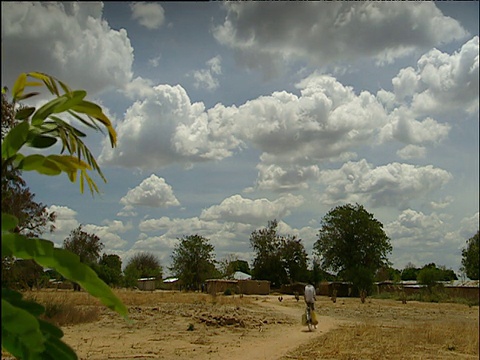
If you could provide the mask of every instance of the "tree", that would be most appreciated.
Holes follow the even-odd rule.
[[[224,259],[218,262],[219,271],[222,277],[227,278],[231,278],[235,272],[239,271],[250,275],[250,269],[247,261],[243,260],[239,260],[237,255],[232,254],[228,254]]]
[[[91,265],[97,263],[99,259],[101,250],[103,249],[104,245],[98,236],[94,234],[90,234],[82,230],[82,224],[79,227],[71,231],[69,236],[64,240],[63,244],[63,248],[72,252],[80,257],[80,261],[86,264]]]
[[[418,273],[417,278],[418,283],[423,284],[421,285],[426,285],[429,290],[431,290],[438,282],[442,280],[442,272],[438,269],[434,263],[433,263],[425,265]]]
[[[121,259],[118,255],[112,254],[106,254],[104,253],[99,261],[97,266],[94,268],[99,276],[103,281],[111,286],[120,286],[123,280],[122,269],[122,263]]]
[[[209,239],[196,234],[196,235],[185,236],[179,239],[180,242],[175,245],[172,257],[172,265],[170,269],[177,278],[189,289],[198,290],[207,279],[217,274],[215,263],[214,246],[209,243]]]
[[[414,264],[410,263],[408,263],[405,268],[401,271],[401,280],[405,281],[412,280],[417,280],[417,278],[418,274],[421,269],[416,267]]]
[[[467,247],[462,250],[462,270],[470,280],[479,280],[479,268],[480,270],[479,261],[479,255],[480,257],[479,248],[479,230],[477,233],[467,241]]]
[[[314,251],[321,259],[321,265],[324,270],[331,270],[335,272],[346,281],[351,281],[355,290],[360,291],[369,289],[373,283],[373,278],[377,270],[383,266],[389,265],[387,256],[392,250],[390,240],[383,230],[383,225],[377,220],[359,204],[354,205],[348,204],[336,207],[329,211],[322,220],[317,240],[314,245]]]
[[[288,280],[287,281],[291,283],[298,281],[304,282],[308,280],[308,265],[307,267],[308,257],[301,240],[293,236],[288,235],[287,237],[281,237],[281,246],[280,250],[282,267],[285,269]]]
[[[290,235],[282,236],[277,233],[278,222],[275,220],[268,222],[267,228],[256,230],[250,235],[250,244],[256,254],[253,264],[253,275],[255,279],[269,280],[272,284],[272,286],[278,288],[283,284],[290,283],[297,281],[306,281],[308,277],[307,263],[308,259],[305,249],[300,239]]]
[[[274,288],[278,288],[286,281],[287,275],[282,263],[280,250],[281,244],[281,240],[277,233],[278,222],[275,220],[268,222],[268,227],[252,232],[250,239],[251,246],[256,254],[253,263],[253,267],[252,274],[255,279],[269,280]]]
[[[82,224],[79,227],[71,231],[69,236],[63,241],[63,248],[79,256],[81,262],[91,267],[95,268],[99,258],[100,253],[104,246],[99,237],[94,234],[90,234],[86,232],[82,231]],[[80,286],[74,282],[73,285],[74,291],[80,291]]]
[[[150,253],[146,253],[142,252],[134,255],[128,260],[126,267],[124,271],[125,276],[126,286],[129,287],[137,286],[137,280],[140,278],[145,278],[154,277],[161,280],[162,276],[163,269],[158,258],[154,255]]]
[[[21,177],[21,172],[11,164],[6,165],[8,166],[2,167],[1,188],[1,193],[2,197],[1,201],[2,211],[15,216],[18,220],[18,225],[16,231],[30,237],[38,237],[47,230],[52,231],[54,230],[53,222],[55,221],[55,213],[48,213],[45,205],[34,201],[35,195],[31,193],[25,182]],[[2,139],[13,127],[19,123],[15,118],[15,112],[13,104],[9,103],[5,94],[2,94],[2,115],[1,119]],[[52,225],[46,226],[50,223]]]
[[[79,173],[80,191],[83,192],[86,181],[92,195],[99,190],[88,171],[96,172],[106,181],[95,159],[81,139],[85,134],[59,117],[63,113],[67,113],[73,117],[73,123],[77,120],[95,130],[107,129],[112,147],[116,145],[116,134],[109,120],[98,105],[85,100],[86,92],[82,90],[72,91],[67,85],[51,76],[36,72],[20,74],[12,89],[12,104],[14,110],[17,102],[33,96],[39,93],[25,93],[26,89],[32,86],[45,86],[55,98],[39,108],[27,107],[15,111],[14,119],[20,121],[2,137],[2,171],[10,167],[20,171],[35,171],[44,175],[58,175],[63,172],[67,174],[71,182],[76,182]],[[75,352],[61,340],[63,333],[60,329],[40,318],[45,311],[44,307],[34,301],[22,299],[22,294],[12,289],[2,282],[2,348],[17,358],[28,359],[48,358],[77,359]],[[35,238],[30,238],[18,232],[19,220],[13,215],[2,210],[1,222],[2,232],[1,240],[2,250],[2,257],[19,258],[33,261],[42,267],[53,268],[60,274],[70,280],[76,282],[107,306],[127,318],[128,314],[127,308],[105,283],[101,281],[92,269],[79,261],[78,256],[64,249],[55,248],[52,241]],[[45,149],[54,145],[59,140],[63,145],[60,155],[46,155],[35,154],[24,156],[21,151],[26,147]],[[7,93],[4,87],[2,94]]]
[[[14,259],[5,259],[2,263],[2,286],[7,286],[13,289],[22,290],[33,289],[34,287],[38,288],[46,283],[48,277],[44,274],[43,267],[40,266],[32,260]]]
[[[374,280],[380,282],[389,280],[395,282],[396,282],[400,281],[401,277],[401,273],[400,271],[389,266],[383,266],[377,270]]]

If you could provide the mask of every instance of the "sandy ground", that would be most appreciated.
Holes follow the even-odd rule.
[[[423,303],[411,301],[406,304],[393,300],[368,299],[363,305],[358,298],[339,298],[335,304],[327,297],[317,297],[316,310],[319,322],[317,329],[311,332],[300,323],[305,307],[303,300],[297,302],[292,295],[283,295],[283,301],[278,301],[278,295],[262,296],[219,296],[212,298],[207,294],[172,293],[166,300],[165,293],[126,292],[122,297],[129,310],[130,322],[102,306],[86,303],[77,306],[94,306],[101,311],[99,321],[61,327],[65,334],[63,340],[73,348],[81,359],[95,360],[106,359],[186,359],[273,360],[304,359],[317,358],[340,359],[384,359],[383,355],[372,355],[379,339],[390,345],[391,339],[400,340],[399,336],[411,337],[412,323],[420,331],[426,326],[426,334],[432,338],[431,326],[436,326],[440,329],[449,329],[454,323],[461,334],[467,324],[477,332],[473,339],[478,338],[479,307],[447,303]],[[445,348],[444,340],[449,342],[448,334],[439,344],[419,343],[421,353],[398,353],[388,359],[439,359],[438,354],[445,354],[444,359],[478,359],[478,348],[462,353],[459,349]],[[359,332],[365,324],[379,331],[360,345],[371,352],[359,353],[352,341],[359,343]],[[75,302],[90,295],[83,293],[69,294]],[[353,328],[357,337],[351,338],[345,337]],[[406,334],[396,332],[399,328],[408,329]],[[335,344],[341,344],[341,351],[335,348]],[[66,295],[59,292],[58,296],[62,298]],[[344,337],[349,339],[346,343]]]
[[[230,305],[194,304],[160,304],[156,306],[135,306],[129,308],[131,323],[126,322],[116,314],[105,309],[100,320],[96,323],[82,324],[63,328],[65,335],[63,340],[73,347],[81,359],[227,359],[231,360],[244,359],[252,360],[269,359],[277,359],[316,337],[320,336],[345,321],[328,316],[318,316],[319,324],[316,330],[309,332],[306,326],[302,326],[301,318],[304,308],[302,301],[297,302],[291,295],[280,303],[277,296],[250,297],[244,304]]]

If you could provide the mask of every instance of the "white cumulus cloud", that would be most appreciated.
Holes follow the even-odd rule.
[[[174,194],[171,186],[166,183],[166,180],[153,174],[151,176],[143,180],[138,186],[130,190],[119,202],[124,205],[137,206],[162,207],[176,206],[181,205]]]
[[[434,49],[423,55],[418,61],[416,70],[411,67],[402,69],[392,81],[396,99],[401,102],[410,103],[413,112],[420,115],[450,113],[456,113],[461,110],[470,113],[478,113],[479,83],[479,37],[475,36],[464,44],[460,49],[451,55]]]
[[[321,200],[330,205],[348,202],[370,203],[374,206],[389,206],[401,209],[420,198],[426,199],[429,193],[439,189],[453,178],[449,172],[429,165],[425,166],[416,166],[408,164],[392,163],[382,166],[374,167],[365,160],[357,162],[347,162],[338,170],[323,170],[319,181],[326,186],[326,190],[321,196]]]
[[[229,2],[225,5],[227,13],[224,23],[215,28],[214,35],[219,42],[236,50],[239,61],[249,67],[259,67],[269,74],[284,60],[303,59],[315,65],[333,64],[337,61],[355,60],[364,57],[374,57],[380,62],[390,62],[417,49],[425,49],[465,37],[467,33],[457,21],[446,16],[431,2],[418,2],[410,4],[399,2],[279,2],[274,3],[256,2],[243,3]]]
[[[159,3],[139,2],[135,2],[130,5],[132,13],[132,18],[136,20],[143,26],[151,30],[157,29],[161,27],[165,20],[165,15],[163,7]]]
[[[219,86],[219,82],[217,76],[222,74],[221,67],[221,56],[216,56],[206,62],[207,68],[202,69],[193,71],[192,75],[194,79],[194,86],[197,88],[204,88],[210,91],[216,90]]]
[[[8,86],[12,86],[14,79],[22,72],[41,71],[54,76],[76,88],[81,88],[94,93],[110,87],[122,87],[130,81],[132,76],[133,49],[125,29],[113,30],[102,17],[103,2],[2,2],[2,82]],[[15,58],[11,58],[9,54],[15,54]]]
[[[263,224],[274,219],[280,219],[290,214],[290,210],[299,207],[304,201],[303,197],[289,194],[272,201],[265,198],[261,199],[247,199],[239,195],[235,195],[225,199],[219,205],[215,205],[201,212],[200,219],[207,220],[229,221],[250,224]]]

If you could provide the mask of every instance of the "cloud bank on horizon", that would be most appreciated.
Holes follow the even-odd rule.
[[[177,238],[195,233],[211,239],[219,259],[231,253],[252,261],[249,234],[276,217],[282,232],[300,236],[310,254],[322,218],[332,207],[351,202],[361,203],[383,223],[394,248],[391,260],[398,269],[411,262],[419,266],[432,262],[458,270],[464,242],[478,230],[478,154],[479,68],[478,16],[473,34],[467,7],[450,15],[434,2],[399,3],[359,2],[310,3],[278,2],[185,4],[142,2],[111,6],[107,3],[2,2],[3,85],[12,84],[19,72],[44,71],[87,91],[109,110],[118,134],[118,146],[112,150],[106,141],[91,144],[108,180],[111,173],[115,186],[106,185],[99,206],[89,197],[65,199],[29,173],[27,182],[39,199],[58,215],[53,239],[58,245],[79,223],[102,239],[107,252],[119,254],[125,260],[139,250],[153,252],[167,265]],[[176,73],[174,83],[161,80]]]

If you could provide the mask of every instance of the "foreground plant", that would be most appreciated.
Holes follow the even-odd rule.
[[[95,159],[83,142],[85,134],[58,116],[69,114],[72,120],[98,131],[107,130],[112,148],[116,145],[116,133],[110,121],[97,104],[84,100],[87,94],[84,90],[71,90],[67,85],[51,76],[36,72],[20,74],[12,89],[12,99],[15,123],[2,140],[2,177],[8,169],[17,169],[23,171],[36,171],[41,174],[51,176],[66,173],[71,182],[75,182],[80,173],[80,191],[83,193],[86,182],[92,195],[99,192],[97,186],[88,173],[93,171],[99,174],[102,179],[106,180]],[[39,303],[22,299],[22,294],[2,285],[2,348],[18,358],[25,359],[77,359],[75,352],[61,340],[63,333],[61,329],[39,318],[46,310]],[[43,267],[53,268],[65,278],[77,283],[111,309],[127,318],[127,308],[121,301],[90,267],[80,262],[78,256],[66,250],[55,247],[52,241],[35,238],[29,238],[15,231],[19,220],[12,215],[2,212],[1,221],[2,234],[1,243],[2,258],[7,256],[24,259],[31,259]],[[39,108],[27,107],[15,110],[17,103],[38,94],[37,92],[25,93],[26,87],[46,87],[55,98]],[[60,153],[44,156],[40,154],[24,155],[19,151],[25,148],[45,149],[54,146],[59,140],[62,145]]]

